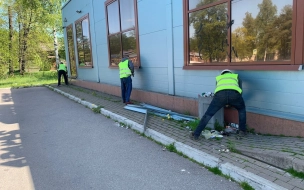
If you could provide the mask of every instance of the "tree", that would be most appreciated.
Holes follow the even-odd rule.
[[[292,27],[292,6],[288,5],[286,5],[281,11],[281,13],[276,19],[274,22],[274,26],[273,36],[274,40],[276,43],[275,48],[279,50],[280,59],[287,60],[291,58],[291,47]]]
[[[226,3],[212,7],[191,13],[189,20],[189,25],[192,25],[195,31],[195,35],[190,39],[190,51],[195,51],[199,53],[201,59],[205,60],[211,63],[215,60],[218,62],[224,60],[227,54],[227,31],[230,26],[228,22],[227,9]],[[199,6],[213,2],[212,0],[205,0],[196,6],[200,7]],[[194,44],[197,44],[197,47],[194,47]]]
[[[9,59],[9,74],[11,74],[11,76],[14,72],[14,68],[12,60],[12,57],[13,53],[12,55],[13,47],[12,49],[13,39],[13,30],[12,19],[12,15],[11,6],[8,6],[8,11],[9,27],[9,56],[10,54]]]
[[[264,56],[263,60],[266,61],[267,51],[273,49],[275,43],[271,37],[272,36],[273,28],[273,24],[276,19],[277,7],[273,4],[271,0],[263,0],[261,4],[258,4],[259,9],[260,9],[258,14],[256,18],[256,27],[258,31],[257,32],[258,52],[262,53],[263,52],[264,52]]]

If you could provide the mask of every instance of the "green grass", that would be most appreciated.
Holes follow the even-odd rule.
[[[247,182],[241,182],[240,184],[243,189],[246,190],[254,190],[254,188],[250,186]]]
[[[181,124],[181,127],[185,127],[188,126],[193,132],[195,130],[198,125],[200,121],[201,120],[197,119],[193,121],[190,121],[186,123]]]
[[[92,111],[95,113],[101,113],[100,110],[102,107],[103,109],[103,106],[99,106],[95,108],[92,108]]]
[[[223,175],[222,171],[217,167],[208,167],[208,170],[213,173],[217,175],[221,175],[219,176]]]
[[[167,145],[166,148],[168,151],[177,153],[176,147],[175,147],[174,143]]]
[[[303,179],[304,179],[304,173],[303,172],[299,172],[295,170],[292,168],[288,169],[286,171],[295,177],[297,177]]]
[[[38,85],[43,85],[57,83],[57,71],[40,71],[42,72],[25,73],[22,77],[19,73],[15,73],[14,76],[11,76],[5,79],[1,79],[0,82],[0,88],[6,88],[11,87],[15,88],[22,87],[28,87]]]
[[[224,130],[225,128],[216,120],[214,124],[214,128],[216,131],[220,131],[219,132]]]

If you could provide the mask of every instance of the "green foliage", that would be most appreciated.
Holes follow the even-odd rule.
[[[33,66],[38,67],[43,71],[51,70],[51,60],[47,57],[54,54],[54,36],[53,29],[56,29],[56,31],[62,33],[61,18],[61,6],[62,0],[30,0],[32,1],[24,0],[3,0],[1,5],[0,20],[0,39],[1,43],[0,50],[0,64],[7,64],[11,61],[14,67],[18,69],[22,59],[24,64],[22,68],[26,69]],[[13,33],[12,42],[12,52],[9,51],[9,40],[8,36],[9,32],[8,21],[8,8],[10,5],[13,20],[12,27]],[[61,57],[65,58],[63,42],[63,37],[59,40],[59,46]]]
[[[188,126],[193,132],[195,130],[198,125],[200,121],[199,119],[195,119],[197,120],[187,122],[186,124],[182,124],[183,127]]]
[[[7,76],[8,69],[6,64],[0,64],[0,79],[4,79],[7,78],[8,74]]]
[[[241,182],[240,184],[243,189],[246,190],[254,190],[254,188],[250,186],[247,182]]]
[[[240,153],[240,151],[235,148],[235,145],[232,141],[228,140],[227,144],[229,145],[227,146],[230,151],[236,153]]]
[[[174,144],[174,143],[167,145],[166,148],[168,151],[173,152],[177,152],[177,150]]]
[[[218,121],[216,120],[214,124],[214,129],[217,131],[223,131],[224,129],[225,128],[221,125],[220,125]]]
[[[213,173],[217,175],[222,175],[222,171],[218,168],[220,167],[209,167],[208,170]]]
[[[286,170],[286,171],[295,177],[302,178],[300,179],[304,179],[304,173],[303,172],[299,172],[293,169],[294,168],[290,168]]]
[[[93,112],[96,113],[101,113],[100,110],[102,107],[103,109],[103,106],[99,106],[95,108],[92,108]]]

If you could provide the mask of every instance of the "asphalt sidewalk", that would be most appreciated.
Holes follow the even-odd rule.
[[[272,189],[277,190],[281,189],[300,190],[304,190],[304,180],[293,176],[285,170],[292,168],[299,172],[304,172],[304,138],[275,136],[267,136],[254,134],[250,134],[244,139],[238,140],[233,136],[225,136],[221,139],[202,139],[197,142],[189,139],[189,129],[180,125],[178,122],[162,118],[157,116],[149,115],[146,122],[147,131],[144,131],[145,114],[139,113],[125,109],[120,97],[115,96],[92,90],[72,85],[56,87],[55,85],[47,87],[89,108],[100,108],[101,114],[105,115],[120,123],[125,125],[141,133],[145,132],[145,135],[165,145],[174,144],[178,151],[202,164],[211,167],[219,167],[223,174],[230,176],[237,181],[242,182],[246,182],[256,189]]]

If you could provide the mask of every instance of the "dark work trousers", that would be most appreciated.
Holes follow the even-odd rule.
[[[63,74],[64,78],[65,84],[68,85],[68,81],[66,71],[62,70],[59,70],[58,73],[58,86],[61,85],[61,77]]]
[[[246,110],[244,101],[241,94],[237,91],[233,90],[221,90],[216,93],[211,102],[207,110],[204,115],[201,119],[195,131],[194,132],[194,136],[199,137],[202,131],[208,123],[211,118],[216,114],[216,112],[226,105],[230,105],[237,109],[238,110],[239,120],[239,130],[242,131],[246,131]]]
[[[130,102],[130,98],[132,89],[132,80],[130,75],[129,77],[121,78],[120,77],[121,83],[121,88],[122,98],[124,103]]]

